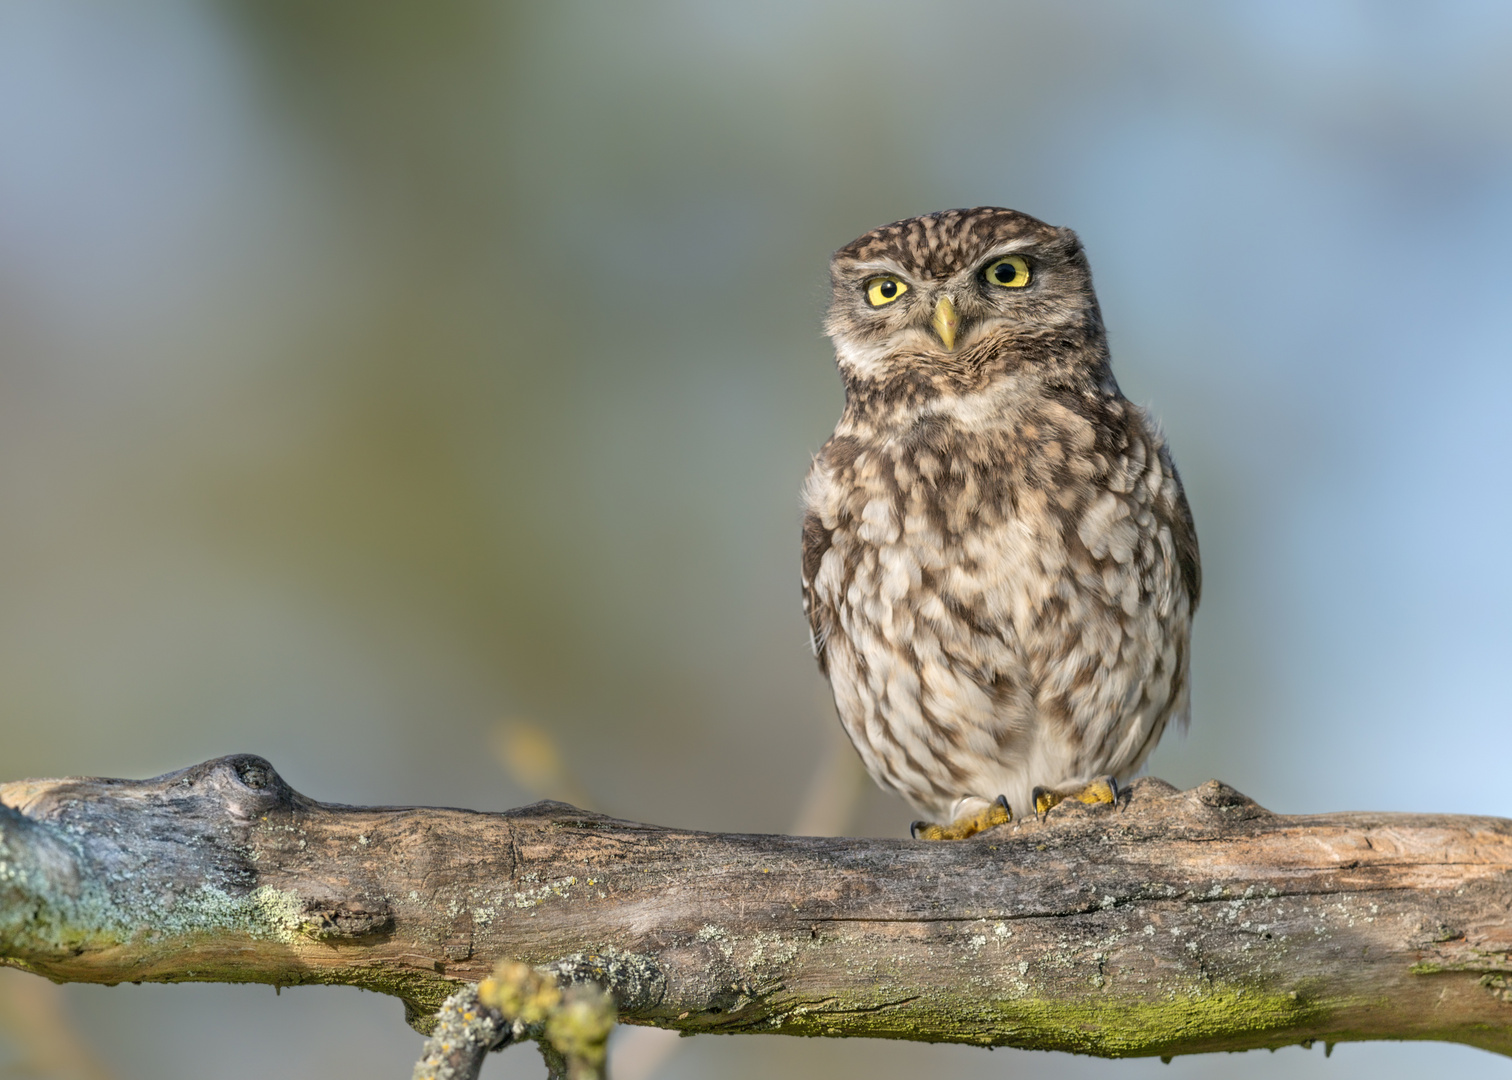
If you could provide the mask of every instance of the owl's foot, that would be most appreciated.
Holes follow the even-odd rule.
[[[1102,776],[1079,788],[1060,789],[1038,786],[1032,792],[1036,815],[1043,819],[1053,807],[1069,798],[1088,805],[1116,804],[1119,792],[1117,783],[1113,776]]]
[[[1014,817],[1005,796],[999,795],[995,801],[987,803],[985,807],[958,817],[945,826],[923,821],[915,821],[910,828],[911,835],[916,839],[937,840],[956,840],[968,838],[987,829],[1010,823]]]

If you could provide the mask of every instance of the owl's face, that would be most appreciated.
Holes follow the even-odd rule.
[[[838,363],[849,380],[885,380],[893,373],[980,368],[986,359],[1013,351],[1013,343],[1073,329],[1101,332],[1101,322],[1087,264],[1076,235],[1010,209],[986,207],[946,211],[882,226],[837,251],[831,262],[833,297],[825,327],[836,345]]]

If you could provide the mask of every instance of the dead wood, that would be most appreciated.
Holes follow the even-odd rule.
[[[1360,813],[1279,817],[1217,781],[1182,793],[1153,778],[1135,782],[1120,809],[1062,804],[1043,823],[1030,819],[960,842],[712,834],[648,827],[545,802],[502,814],[431,808],[352,807],[319,803],[292,791],[265,760],[242,754],[146,781],[75,779],[19,782],[0,787],[0,961],[61,981],[211,981],[354,984],[403,998],[411,1022],[424,1030],[446,996],[512,958],[609,989],[623,1021],[701,1032],[890,1037],[1124,1055],[1167,1055],[1322,1040],[1443,1039],[1512,1054],[1512,822],[1484,817]]]

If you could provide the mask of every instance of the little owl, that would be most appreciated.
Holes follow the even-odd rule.
[[[1110,368],[1105,331],[1078,236],[1012,210],[988,207],[941,212],[880,227],[840,249],[831,260],[832,298],[827,321],[847,399],[837,428],[814,459],[804,490],[802,589],[816,657],[831,683],[840,719],[873,778],[938,823],[915,823],[915,836],[957,839],[1011,819],[1012,810],[1044,812],[1068,796],[1090,803],[1115,801],[1118,783],[1143,764],[1169,722],[1187,721],[1190,624],[1201,592],[1198,546],[1190,510],[1163,437],[1148,414],[1123,396]]]

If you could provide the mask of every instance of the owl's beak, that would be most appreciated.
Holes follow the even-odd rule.
[[[958,316],[954,305],[949,296],[941,296],[937,301],[932,321],[932,325],[948,352],[953,350],[958,322]]]

